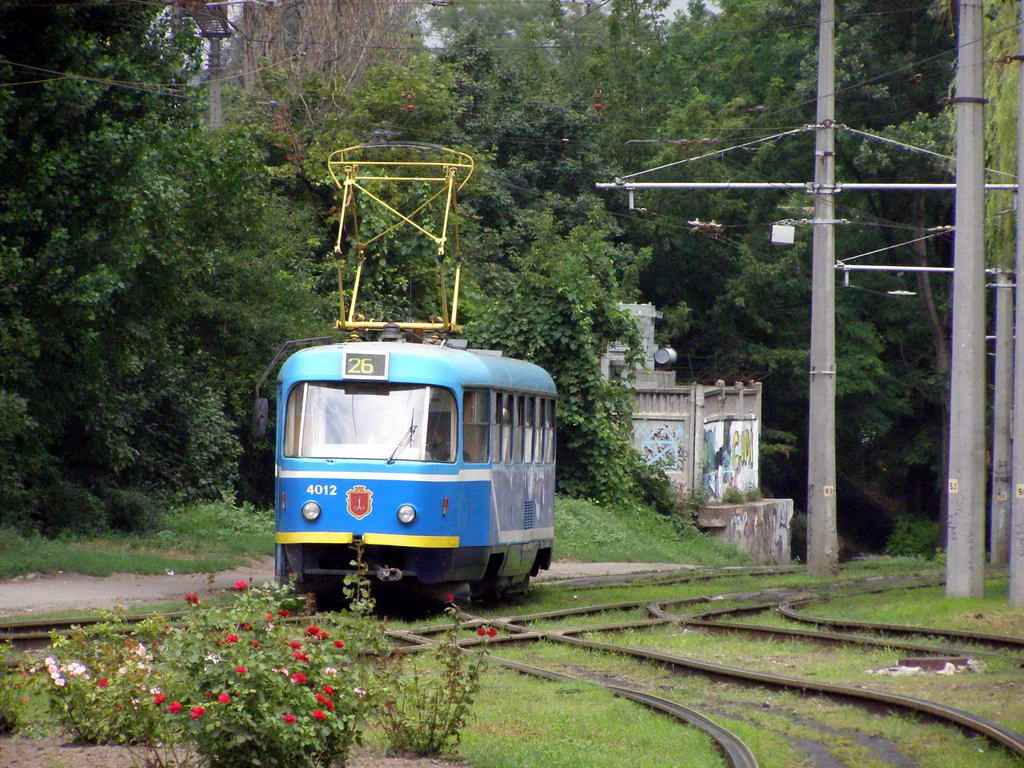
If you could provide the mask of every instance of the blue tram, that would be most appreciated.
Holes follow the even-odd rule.
[[[338,591],[345,575],[353,572],[354,545],[361,545],[369,575],[380,586],[431,599],[524,591],[530,577],[551,564],[555,462],[555,385],[542,368],[492,352],[466,349],[464,342],[414,343],[406,340],[331,344],[299,350],[284,363],[279,376],[276,461],[276,570],[279,581],[295,578],[297,589],[324,595]]]

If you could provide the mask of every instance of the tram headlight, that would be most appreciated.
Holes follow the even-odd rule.
[[[412,523],[416,518],[417,514],[415,508],[409,504],[402,504],[397,510],[397,516],[400,522],[407,524]]]
[[[316,501],[308,501],[301,507],[301,513],[304,519],[310,522],[317,520],[321,514],[321,507]]]

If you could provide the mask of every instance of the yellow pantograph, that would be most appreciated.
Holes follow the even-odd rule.
[[[451,332],[459,330],[457,323],[458,299],[461,270],[461,258],[456,249],[452,295],[449,302],[445,265],[449,226],[454,222],[458,191],[466,184],[473,172],[475,162],[468,154],[436,145],[397,142],[359,145],[335,151],[328,159],[329,173],[343,193],[335,251],[338,268],[339,298],[339,320],[336,327],[347,330],[380,329],[387,325],[396,325],[402,329]],[[357,319],[356,307],[368,246],[403,226],[435,243],[438,265],[441,312],[439,321],[409,322]],[[412,210],[404,213],[382,198],[388,185],[416,185],[427,190],[425,199]],[[365,202],[384,208],[394,221],[389,225],[361,240],[359,206]],[[345,251],[355,253],[356,266],[346,314],[345,289]],[[426,221],[428,212],[434,214],[435,224]]]

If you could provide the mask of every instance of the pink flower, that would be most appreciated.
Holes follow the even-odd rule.
[[[184,597],[185,602],[193,605],[197,605],[200,601],[199,596],[195,593],[187,593]]]
[[[291,676],[292,681],[298,684],[302,684],[306,683],[307,679],[306,675],[302,673],[296,673]]]
[[[292,724],[296,722],[296,716],[293,714],[283,714],[282,717],[283,721],[288,724]]]
[[[345,644],[344,641],[340,640],[335,640],[333,643],[335,647],[340,648],[344,648]]]
[[[97,685],[101,688],[104,688],[108,686],[109,682],[110,681],[106,678],[102,678],[97,681]]]
[[[192,710],[190,715],[192,719],[198,719],[206,712],[206,708],[202,706],[195,706]]]
[[[165,700],[165,695],[162,693],[156,693],[153,698],[153,702],[156,706],[162,704]]]
[[[248,588],[248,583],[244,580],[236,581],[233,587],[235,591],[242,591]]]
[[[247,674],[248,672],[247,668],[243,665],[239,665],[236,669],[237,674]]]
[[[323,720],[326,716],[322,709],[314,709],[312,713],[313,717],[318,720]]]
[[[222,693],[218,695],[218,702],[222,704],[228,704],[231,700],[231,696],[227,693]]]
[[[175,714],[181,711],[182,705],[180,702],[174,701],[167,707],[168,713]]]
[[[239,642],[239,638],[236,634],[230,633],[225,637],[225,642],[230,643],[235,643]]]
[[[319,634],[321,630],[317,625],[312,625],[304,632],[308,635],[315,636]]]

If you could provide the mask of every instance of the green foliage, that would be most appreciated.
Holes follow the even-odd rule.
[[[484,656],[478,652],[466,652],[459,645],[462,626],[458,608],[450,604],[444,612],[450,621],[433,656],[436,666],[428,667],[398,650],[380,670],[381,698],[376,714],[376,721],[387,740],[389,753],[399,755],[411,753],[431,757],[439,757],[450,753],[458,747],[462,732],[471,714],[471,707],[480,685],[480,677],[485,667]],[[486,638],[488,630],[481,626],[477,633]]]
[[[935,557],[940,541],[940,528],[938,522],[915,515],[901,515],[895,518],[892,530],[886,542],[885,549],[886,554],[897,556]]]
[[[360,661],[360,652],[379,652],[385,645],[380,623],[337,614],[314,624],[310,619],[291,620],[301,602],[284,588],[253,588],[244,580],[235,585],[236,599],[226,608],[207,609],[194,594],[184,596],[191,609],[182,621],[169,627],[155,621],[128,634],[116,618],[87,631],[79,630],[54,642],[53,655],[44,661],[54,713],[78,742],[149,746],[162,764],[178,764],[174,754],[190,750],[202,764],[219,768],[249,768],[255,765],[284,765],[315,768],[344,764],[347,752],[358,737],[359,727],[373,700],[372,665]]]
[[[14,674],[0,674],[0,735],[5,735],[18,729],[22,719],[21,710],[22,687]],[[7,668],[6,662],[13,656],[13,647],[9,642],[0,643],[0,667]]]
[[[551,213],[544,210],[529,219],[529,250],[513,260],[514,274],[506,277],[501,288],[481,303],[483,310],[466,331],[477,346],[502,349],[507,355],[533,361],[550,372],[558,388],[558,484],[563,493],[611,503],[643,495],[639,474],[642,463],[630,444],[628,393],[621,382],[603,380],[598,357],[613,343],[624,340],[637,348],[635,324],[614,303],[645,254],[611,243],[613,231],[607,217],[593,210],[586,225],[576,226],[564,233]]]
[[[160,500],[214,498],[237,481],[243,443],[239,438],[253,381],[276,343],[316,327],[324,309],[309,289],[311,231],[308,213],[272,192],[258,149],[242,131],[204,132],[199,101],[150,89],[119,88],[111,80],[185,85],[199,61],[189,36],[170,37],[158,8],[104,4],[82,8],[0,9],[5,57],[46,70],[101,74],[105,82],[59,77],[0,94],[0,316],[4,317],[0,345],[0,496],[0,522],[26,530],[94,532],[110,528],[137,532],[151,527]],[[0,67],[7,81],[20,76],[6,63]]]
[[[621,502],[603,507],[589,500],[560,497],[556,499],[555,524],[555,550],[558,557],[598,562],[603,561],[671,562],[701,565],[724,565],[741,564],[747,561],[746,555],[697,531],[690,515],[667,518],[641,506]]]

